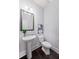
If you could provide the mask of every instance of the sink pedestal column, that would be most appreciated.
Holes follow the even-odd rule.
[[[31,47],[31,41],[27,42],[27,58],[30,59],[32,58],[32,54]]]
[[[29,59],[33,58],[32,57],[31,44],[33,39],[36,38],[36,35],[31,35],[23,37],[23,39],[26,43],[26,50],[27,58]]]

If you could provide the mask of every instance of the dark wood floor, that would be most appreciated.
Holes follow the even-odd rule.
[[[51,51],[50,55],[45,55],[43,51],[42,52],[41,47],[32,52],[32,59],[59,59],[59,55],[55,52],[51,50],[49,51]],[[21,59],[27,59],[25,55],[24,57],[20,58]]]

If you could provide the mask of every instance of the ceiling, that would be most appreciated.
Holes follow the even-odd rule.
[[[53,0],[33,0],[36,4],[44,8],[45,7],[46,7],[48,3],[52,1]]]

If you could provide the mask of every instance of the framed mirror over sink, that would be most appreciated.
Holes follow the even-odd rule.
[[[20,31],[22,31],[25,35],[26,31],[33,31],[34,29],[34,14],[29,12],[22,9],[20,9]]]

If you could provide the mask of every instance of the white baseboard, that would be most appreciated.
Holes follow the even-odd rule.
[[[19,53],[19,58],[20,58],[26,55],[26,51],[23,51]]]
[[[59,54],[59,49],[58,48],[52,47],[51,49],[55,51],[55,52]]]

